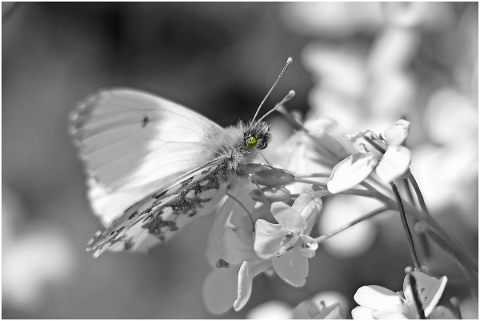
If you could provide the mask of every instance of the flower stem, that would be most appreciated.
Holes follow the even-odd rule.
[[[420,206],[421,211],[427,214],[428,214],[428,212],[425,201],[424,200],[423,195],[420,190],[419,186],[412,173],[410,172],[408,179],[412,185],[414,189],[415,193],[417,197],[418,202]]]
[[[295,182],[310,184],[319,186],[325,188],[326,188],[327,184],[303,178],[297,176],[292,180]]]
[[[427,228],[440,239],[443,240],[443,244],[442,248],[454,256],[460,264],[468,268],[468,270],[476,276],[478,275],[478,267],[476,263],[465,251],[443,228],[439,223],[430,216],[427,216],[422,213],[416,208],[410,205],[406,205],[407,213],[419,219],[426,224]],[[430,238],[432,236],[429,234]]]
[[[325,178],[329,178],[331,174],[332,173],[312,173],[314,174],[300,175],[296,175],[297,178],[311,178],[316,177]]]
[[[422,194],[420,190],[419,186],[412,173],[410,171],[409,180],[413,187],[421,210],[421,218],[429,227],[436,233],[438,237],[442,238],[446,241],[444,243],[449,247],[445,248],[452,254],[456,257],[459,262],[469,268],[474,274],[478,276],[478,265],[467,253],[463,248],[459,242],[453,237],[430,215],[428,211]]]
[[[415,248],[414,246],[413,239],[411,232],[409,228],[405,213],[404,206],[398,191],[394,183],[392,181],[390,184],[391,186],[397,202],[403,227],[405,231],[411,255],[414,262],[415,267],[417,270],[421,270],[422,268],[420,263],[419,263]]]
[[[427,227],[429,229],[439,237],[448,240],[443,248],[453,256],[461,265],[465,266],[474,278],[478,281],[478,265],[466,252],[458,242],[446,232],[440,224],[429,215],[408,203],[404,205],[407,214],[423,222]],[[398,211],[398,203],[387,196],[375,190],[374,191],[354,189],[351,189],[337,194],[350,195],[372,198],[376,199],[384,204],[387,209]],[[330,195],[336,195],[335,193]]]
[[[418,243],[423,250],[423,259],[427,261],[431,260],[431,255],[428,244],[428,241],[424,232],[424,228],[418,228],[425,225],[417,220],[419,219],[414,218],[413,223],[414,221],[414,229],[418,237]],[[415,204],[415,199],[410,186],[408,178],[404,179],[398,180],[398,182],[405,191],[405,196],[409,203]]]
[[[478,280],[476,279],[476,275],[474,274],[462,264],[460,264],[463,273],[465,274],[468,286],[470,290],[473,297],[477,297],[478,295]],[[448,249],[446,251],[453,255],[455,254],[450,251],[452,250],[448,250],[449,244],[445,240],[432,230],[426,229],[426,232],[429,237],[441,248]]]
[[[459,319],[463,319],[462,316],[462,314],[459,305],[459,301],[457,297],[452,297],[450,300],[451,303],[453,307],[455,312],[456,312],[458,320]]]
[[[345,230],[351,227],[364,220],[372,217],[378,214],[385,212],[388,209],[384,207],[381,207],[370,212],[357,218],[357,219],[351,221],[331,231],[326,234],[320,236],[315,239],[316,242],[319,243]]]
[[[413,296],[413,300],[414,306],[419,318],[422,319],[426,319],[425,313],[422,306],[422,301],[421,301],[415,277],[410,273],[408,273],[408,279],[410,284],[410,288],[412,292]]]
[[[424,262],[425,265],[425,261],[429,262],[431,259],[431,255],[432,257],[431,251],[426,232],[427,228],[425,224],[419,220],[415,220],[417,221],[414,224],[414,229],[415,233],[418,237],[420,247],[422,250]]]

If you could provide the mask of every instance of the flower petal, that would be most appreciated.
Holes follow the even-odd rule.
[[[235,311],[237,311],[244,307],[248,300],[251,294],[252,288],[252,282],[254,277],[260,273],[272,267],[272,262],[269,260],[256,259],[243,262],[238,273],[238,280],[237,287],[238,285],[237,298],[233,304]]]
[[[408,170],[411,160],[411,155],[409,149],[403,146],[398,146],[390,145],[381,160],[376,169],[376,172],[381,180],[388,183],[393,181],[403,175]]]
[[[332,193],[338,193],[354,187],[368,177],[379,161],[378,157],[370,153],[358,153],[350,156],[339,163],[333,168],[331,175],[327,184],[327,189]]]
[[[372,285],[368,286],[363,286],[358,289],[354,296],[354,300],[360,305],[374,310],[392,310],[402,312],[402,303],[399,295],[390,290],[380,286]]]
[[[402,312],[396,311],[385,310],[382,310],[378,311],[373,311],[372,314],[375,319],[408,319]]]
[[[274,217],[281,226],[287,230],[295,233],[299,233],[302,230],[307,227],[306,221],[299,212],[283,202],[276,202],[271,205],[271,211]]]
[[[280,257],[273,257],[272,260],[273,267],[275,271],[282,279],[291,284],[298,287],[303,286],[306,282],[306,277],[308,274],[308,259],[303,256],[299,250],[297,246],[291,250],[286,252]]]
[[[394,126],[387,128],[384,133],[383,136],[386,141],[388,145],[399,145],[404,141],[408,134],[408,129],[410,124],[408,121],[401,119],[401,120],[396,121]]]
[[[218,259],[223,259],[227,256],[228,248],[226,247],[225,234],[226,229],[233,230],[241,240],[253,239],[251,221],[244,209],[236,201],[231,198],[226,198],[218,212],[214,223],[209,235],[206,253],[207,258],[212,267],[214,268]],[[241,181],[229,192],[233,195],[242,203],[244,207],[251,210],[255,203],[248,194],[250,191],[256,187],[254,184],[246,185],[245,183],[246,179]],[[248,237],[244,234],[251,233]],[[243,230],[241,234],[239,230]]]
[[[354,319],[375,319],[372,313],[375,311],[372,309],[361,306],[356,306],[351,312],[353,320]]]
[[[225,245],[224,250],[224,256],[221,258],[231,264],[240,264],[244,261],[251,259],[253,259],[257,257],[253,249],[253,235],[249,234],[250,238],[247,238],[245,234],[243,228],[235,231],[230,228],[225,228],[224,241]]]
[[[239,266],[230,266],[228,267],[214,268],[212,272],[206,278],[203,285],[203,296],[207,309],[214,314],[220,314],[229,310],[232,306],[237,296],[237,277],[239,269]]]
[[[271,257],[280,250],[282,246],[281,242],[289,232],[285,229],[279,224],[273,224],[266,221],[262,219],[257,219],[255,226],[255,232],[254,251],[260,258],[267,259]]]

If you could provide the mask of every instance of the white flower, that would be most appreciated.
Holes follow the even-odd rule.
[[[360,287],[354,296],[354,300],[360,305],[352,310],[352,317],[355,319],[384,319],[389,318],[414,319],[418,318],[419,313],[415,310],[413,294],[407,275],[404,281],[403,288],[403,294],[394,292],[380,286],[372,285]],[[438,280],[423,273],[418,271],[411,272],[416,281],[420,299],[426,317],[431,317],[438,318],[443,316],[432,313],[442,295],[447,282],[447,277],[443,277]]]

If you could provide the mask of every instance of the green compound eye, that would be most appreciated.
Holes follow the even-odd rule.
[[[248,149],[252,149],[252,148],[256,147],[257,143],[258,142],[256,137],[252,136],[251,136],[247,138],[246,137],[245,144]]]

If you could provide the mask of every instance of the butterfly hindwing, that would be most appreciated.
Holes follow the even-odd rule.
[[[225,194],[227,183],[226,173],[222,167],[222,163],[220,159],[209,165],[204,166],[181,177],[179,181],[167,188],[152,194],[130,207],[118,218],[109,225],[97,232],[87,246],[87,250],[95,250],[94,257],[98,256],[107,249],[114,250],[122,250],[145,251],[153,246],[161,243],[169,238],[179,229],[189,222],[196,216],[210,213]]]

